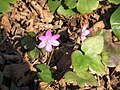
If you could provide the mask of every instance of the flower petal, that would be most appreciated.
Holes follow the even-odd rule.
[[[81,35],[81,40],[82,42],[87,38],[84,36],[82,37]]]
[[[48,39],[44,36],[39,36],[38,39],[42,41],[46,41]]]
[[[51,39],[51,40],[55,40],[59,38],[61,36],[58,34],[56,34],[52,36]]]
[[[84,30],[86,31],[82,32],[81,36],[86,36],[91,32],[88,30]]]
[[[55,40],[52,40],[51,44],[54,46],[58,46],[60,44],[59,41]]]
[[[46,46],[46,42],[41,42],[38,46],[38,48],[42,48]]]
[[[47,44],[46,49],[47,52],[51,52],[52,50],[52,45],[51,44]]]
[[[82,32],[85,31],[88,25],[86,24],[85,24],[82,29]]]
[[[50,30],[48,30],[45,35],[47,39],[48,38],[51,38],[52,34]]]

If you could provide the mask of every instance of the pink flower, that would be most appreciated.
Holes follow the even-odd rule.
[[[86,37],[90,32],[91,31],[87,30],[86,29],[88,25],[86,24],[85,24],[82,29],[81,36],[80,37],[82,42],[83,44],[83,42],[86,38]]]
[[[51,52],[52,50],[52,46],[58,46],[60,44],[59,41],[55,40],[57,39],[61,36],[58,34],[56,34],[52,36],[52,34],[50,30],[48,30],[45,34],[45,36],[39,36],[38,39],[42,41],[38,46],[38,48],[44,48],[45,47],[47,52]]]

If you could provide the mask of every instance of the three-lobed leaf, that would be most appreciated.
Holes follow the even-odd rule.
[[[119,17],[120,13],[120,5],[117,9],[112,15],[110,19],[111,26],[112,30],[116,37],[120,40],[120,15]]]
[[[43,72],[38,72],[37,74],[38,78],[39,78],[43,81],[47,83],[53,82],[54,80],[52,77],[51,70],[50,72],[50,67],[49,66],[44,64],[41,64],[36,66],[36,67]]]
[[[86,54],[88,55],[84,55],[78,50],[77,50],[73,52],[72,55],[72,62],[73,68],[76,73],[79,72],[84,72],[88,70],[88,69],[92,72],[90,73],[96,74],[94,73],[99,74],[104,74],[105,68],[104,64],[101,62],[101,56],[100,56],[96,54],[91,54],[93,55],[89,54],[91,55]]]

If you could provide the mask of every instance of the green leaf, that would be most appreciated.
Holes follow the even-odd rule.
[[[8,12],[9,10],[9,6],[10,6],[8,2],[4,0],[0,0],[1,5],[0,6],[0,12]]]
[[[3,15],[0,11],[0,17],[3,16]]]
[[[82,84],[84,81],[84,83],[89,85],[93,85],[97,86],[97,84],[98,86],[97,81],[91,73],[87,72],[77,72],[77,74],[81,79],[82,77]],[[81,80],[80,79],[77,80],[78,82],[79,87],[81,84]]]
[[[27,36],[25,36],[21,42],[25,49],[33,50],[36,46],[36,37],[34,32],[29,32]]]
[[[79,78],[76,73],[69,71],[66,73],[65,74],[65,81],[71,83],[72,83],[78,79],[79,79]]]
[[[65,73],[65,81],[69,83],[73,83],[75,80],[81,88],[82,87],[86,84],[87,81],[84,79],[80,77],[74,72],[68,71],[70,72]]]
[[[7,0],[8,3],[15,4],[17,1],[18,0]]]
[[[9,11],[10,3],[12,4],[16,3],[17,0],[0,0],[1,5],[0,6],[0,18],[2,16],[4,12],[8,12]]]
[[[28,54],[31,59],[40,58],[38,57],[42,54],[40,50],[36,47],[32,50],[31,51],[30,50]]]
[[[35,37],[36,36],[35,32],[28,32],[28,35],[31,37]]]
[[[97,0],[78,0],[77,6],[77,10],[81,13],[89,13],[96,9],[97,9],[98,5],[99,5],[99,1]]]
[[[3,78],[3,74],[0,70],[0,86],[2,84]]]
[[[109,2],[113,3],[118,4],[120,3],[120,0],[109,0]]]
[[[54,14],[56,10],[61,4],[61,0],[48,0],[48,5],[50,9]]]
[[[103,36],[101,36],[97,35],[99,36],[90,37],[84,41],[83,46],[82,44],[81,48],[84,53],[89,55],[89,54],[93,55],[91,54],[100,54],[102,52],[104,44],[104,41]]]
[[[43,81],[47,83],[53,82],[54,80],[52,77],[51,71],[49,69],[51,68],[49,66],[44,64],[41,64],[36,66],[36,67],[43,72],[38,72],[37,74],[38,78],[39,78]]]
[[[62,5],[58,8],[57,12],[59,12],[57,13],[63,15],[67,17],[68,17],[72,16],[76,13],[74,12],[70,9],[65,9]]]
[[[111,37],[112,35],[110,30],[103,29],[101,30],[97,32],[96,31],[96,35],[102,35],[104,39],[104,42],[110,42],[111,44]]]
[[[97,85],[97,81],[96,80],[93,76],[93,75],[87,72],[80,72],[79,74],[74,72],[69,71],[69,73],[68,71],[65,75],[65,81],[70,83],[74,83],[72,82],[77,81],[78,85],[81,87],[82,87],[86,84],[90,85],[91,84],[96,86]]]
[[[76,7],[77,3],[76,4],[77,0],[66,0],[65,3],[69,8],[70,9],[72,9]]]
[[[93,74],[97,73],[95,74],[104,74],[105,72],[105,67],[103,63],[101,61],[101,56],[97,55],[91,55],[87,57],[91,57],[89,59],[89,69]]]
[[[116,37],[120,40],[120,15],[119,17],[120,13],[120,5],[117,9],[112,15],[110,19],[111,26],[112,30]]]
[[[78,50],[77,50],[73,52],[72,55],[72,64],[74,68],[74,69],[76,72],[81,71],[79,72],[83,71],[86,71],[88,68],[88,59],[82,55],[82,53]]]

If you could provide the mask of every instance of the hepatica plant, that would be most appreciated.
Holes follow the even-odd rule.
[[[58,13],[68,17],[73,15],[78,12],[82,13],[82,14],[86,13],[90,13],[91,12],[97,8],[99,4],[99,0],[48,0],[48,5],[50,9],[53,13],[57,12]]]
[[[104,41],[103,36],[97,35],[98,36],[90,37],[84,41],[84,42],[81,47],[81,50],[83,51],[77,50],[73,52],[71,58],[72,56],[72,61],[73,71],[74,72],[70,71],[65,74],[65,81],[71,83],[74,81],[78,81],[77,82],[80,87],[86,85],[86,84],[91,85],[96,85],[98,84],[96,80],[93,75],[93,74],[102,75],[103,75],[105,71],[105,67],[103,63],[102,64],[101,56],[102,55],[100,55],[103,49]]]
[[[45,36],[40,36],[37,38],[41,41],[39,45],[37,45],[36,41],[37,43],[36,34],[34,32],[30,32],[26,33],[29,34],[23,38],[22,43],[23,47],[28,50],[28,54],[30,58],[30,59],[35,60],[35,59],[40,57],[42,54],[43,53],[45,54],[42,49],[43,48],[45,48],[47,52],[50,52],[54,49],[52,49],[53,47],[51,46],[58,46],[60,43],[56,40],[61,36],[58,34],[52,35],[51,31],[49,29],[45,34]],[[36,67],[38,70],[37,74],[38,78],[39,78],[43,81],[47,83],[50,83],[54,81],[54,79],[52,77],[52,73],[51,73],[49,65],[41,64],[40,65],[36,65]],[[39,72],[40,71],[42,72]]]
[[[51,52],[52,50],[52,46],[58,46],[60,44],[59,41],[56,40],[61,36],[58,34],[56,34],[52,36],[52,34],[50,30],[48,30],[45,34],[45,36],[39,36],[38,39],[42,41],[41,42],[38,46],[38,48],[44,48],[44,46],[47,52]]]
[[[92,11],[97,9],[100,1],[104,1],[102,0],[48,0],[48,5],[51,11],[54,13],[56,12],[67,17],[73,16],[75,14],[79,12],[79,13],[83,14],[87,13],[91,13]],[[111,3],[118,4],[120,3],[120,0],[107,0]]]

